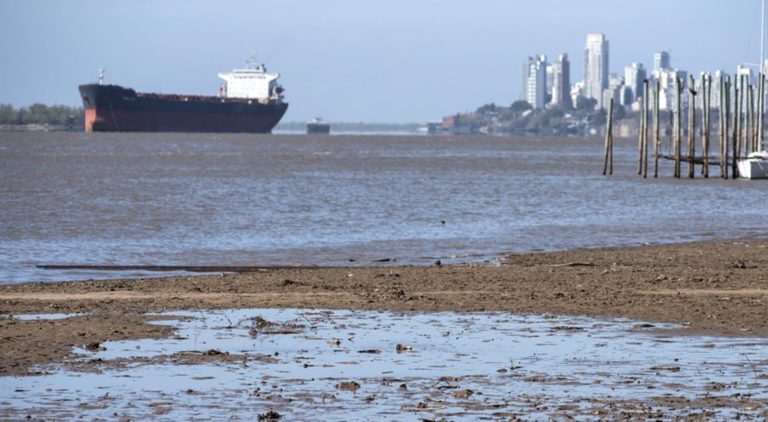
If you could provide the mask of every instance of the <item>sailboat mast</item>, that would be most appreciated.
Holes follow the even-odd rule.
[[[765,42],[765,12],[766,0],[762,0],[761,13],[761,33],[759,70],[760,80],[758,86],[758,94],[760,97],[758,101],[758,148],[764,152],[766,149],[764,143],[764,125],[765,101],[765,80],[766,76],[764,73],[766,67],[764,60],[765,50],[764,46]]]
[[[761,15],[761,35],[760,50],[760,54],[759,71],[762,73],[764,69],[764,57],[765,51],[764,47],[765,39],[765,9],[766,1],[762,0]]]

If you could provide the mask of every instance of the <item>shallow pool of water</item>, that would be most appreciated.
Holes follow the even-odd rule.
[[[516,414],[536,418],[614,415],[620,410],[639,417],[687,415],[698,407],[722,418],[765,415],[768,398],[768,342],[764,340],[673,335],[674,325],[646,324],[632,321],[548,316],[520,316],[503,313],[408,313],[279,309],[253,309],[204,312],[171,312],[182,319],[157,322],[178,327],[175,338],[103,343],[104,351],[91,352],[79,349],[76,361],[49,369],[45,376],[0,379],[0,417],[95,418],[223,419],[235,416],[249,420],[272,409],[289,420],[409,420],[430,419],[467,420],[507,418]],[[194,363],[178,356],[209,356]]]

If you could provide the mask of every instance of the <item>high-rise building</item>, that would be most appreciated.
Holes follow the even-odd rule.
[[[708,78],[711,85],[710,92],[710,109],[718,109],[720,101],[720,84],[725,72],[718,70],[716,72],[710,73],[701,72],[700,76],[704,78]],[[701,77],[697,82],[697,89],[700,91],[696,98],[696,109],[703,109],[704,103],[704,96],[701,90]]]
[[[525,100],[535,109],[540,109],[544,107],[546,101],[547,87],[547,60],[545,55],[538,55],[533,57],[529,57],[524,66],[524,70],[523,79]]]
[[[659,100],[660,110],[669,110],[676,111],[676,95],[675,90],[676,84],[675,80],[680,80],[680,86],[683,91],[681,97],[681,102],[687,101],[688,96],[684,94],[688,84],[688,75],[686,71],[667,68],[660,71],[657,77],[660,85],[660,96]]]
[[[614,101],[614,106],[623,105],[621,101],[621,92],[624,88],[625,84],[624,78],[618,75],[614,74],[610,74],[608,81],[608,86],[603,92],[603,97],[602,101],[606,108],[609,104],[611,99],[615,100]]]
[[[551,90],[554,84],[554,75],[555,69],[554,64],[548,63],[546,67],[546,78],[547,96],[549,97],[551,94]],[[551,102],[551,98],[550,97],[549,101],[544,101],[547,102]]]
[[[551,87],[552,104],[562,108],[571,108],[572,103],[570,94],[571,90],[570,77],[570,63],[567,54],[564,53],[559,56],[557,61],[553,65],[553,79]]]
[[[631,92],[631,98],[626,99],[630,101],[628,105],[642,97],[644,93],[644,81],[647,77],[646,71],[642,64],[643,63],[633,63],[625,68],[625,83]]]
[[[603,102],[603,91],[608,88],[609,68],[609,44],[604,34],[600,33],[591,33],[587,35],[587,40],[585,52],[585,97],[597,100],[597,107],[602,109],[605,105]]]
[[[654,54],[654,63],[653,72],[658,73],[663,70],[670,69],[671,65],[670,54],[665,51],[661,51]]]

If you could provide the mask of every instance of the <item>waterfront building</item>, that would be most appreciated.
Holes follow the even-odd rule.
[[[628,85],[624,85],[623,87],[619,88],[619,104],[626,107],[631,106],[635,102],[634,96],[631,89]]]
[[[603,33],[591,33],[587,35],[587,40],[585,52],[585,97],[597,100],[597,107],[602,108],[606,105],[603,100],[604,98],[603,92],[608,88],[609,68],[609,43]]]
[[[653,64],[654,62],[653,72],[657,73],[663,70],[671,69],[671,61],[670,54],[665,51],[661,51],[654,54],[654,59]]]
[[[753,80],[753,72],[751,67],[743,65],[738,65],[737,68],[737,72],[736,72],[739,77],[743,77],[742,76],[746,77],[745,83],[748,83]]]
[[[621,98],[621,92],[625,86],[624,78],[618,75],[614,74],[610,74],[608,81],[608,86],[603,92],[603,98],[602,100],[607,108],[611,99],[613,99],[615,108],[616,107],[623,105]]]
[[[704,103],[703,93],[701,90],[701,78],[709,74],[711,85],[710,109],[719,109],[720,97],[720,85],[721,81],[724,76],[724,71],[718,70],[712,73],[702,72],[696,82],[698,94],[696,98],[696,109],[703,109]]]
[[[551,89],[551,94],[552,98],[551,103],[556,106],[563,108],[571,108],[572,103],[570,95],[571,94],[570,73],[570,64],[567,54],[564,53],[559,56],[557,61],[552,65],[553,69],[553,75]]]
[[[584,94],[584,81],[579,81],[571,85],[570,89],[570,93],[571,105],[573,108],[577,108],[579,103],[579,99],[586,98]]]
[[[688,75],[686,71],[668,68],[666,69],[662,69],[658,74],[658,79],[661,89],[659,103],[660,110],[676,110],[675,79],[678,78],[681,80],[681,85],[684,92],[687,87],[688,81],[687,82]],[[685,103],[688,97],[683,91],[681,98],[681,103]]]
[[[524,66],[524,90],[525,100],[535,109],[540,109],[544,107],[546,101],[547,87],[547,60],[545,55],[536,55],[538,56],[529,57]]]
[[[647,73],[642,63],[633,63],[625,68],[625,83],[631,93],[631,98],[628,99],[630,102],[624,105],[629,105],[633,102],[638,100],[643,96],[644,90],[644,81],[647,77]]]
[[[548,100],[544,101],[548,103],[552,101],[551,95],[551,91],[554,84],[554,76],[555,68],[554,64],[547,63],[546,70],[546,82],[547,94]]]

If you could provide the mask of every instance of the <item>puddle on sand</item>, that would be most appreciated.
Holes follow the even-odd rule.
[[[10,318],[21,320],[57,320],[85,314],[74,314],[54,313],[49,314],[10,314],[3,317]]]
[[[171,312],[188,318],[157,322],[179,327],[176,338],[103,343],[106,350],[94,352],[79,351],[83,365],[65,365],[42,377],[0,378],[0,418],[38,417],[58,419],[82,416],[89,418],[221,419],[235,417],[251,419],[272,409],[289,420],[336,419],[389,420],[508,418],[516,414],[538,420],[563,415],[597,417],[623,411],[638,417],[669,417],[706,409],[711,417],[764,416],[768,405],[768,344],[764,340],[727,338],[666,336],[655,329],[673,326],[653,326],[625,320],[610,321],[570,317],[520,316],[503,313],[399,313],[364,311],[327,311],[284,309],[252,309],[208,312]],[[177,357],[209,351],[228,353],[232,359],[216,359],[193,364]],[[86,364],[96,358],[105,362]]]

